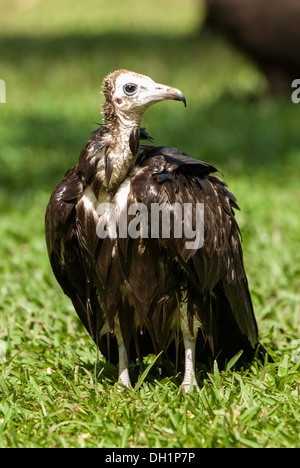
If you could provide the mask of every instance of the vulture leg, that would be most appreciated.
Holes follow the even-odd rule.
[[[199,392],[199,388],[196,380],[195,371],[195,350],[198,328],[195,318],[194,321],[194,325],[193,336],[191,333],[188,323],[186,313],[185,315],[182,311],[181,316],[181,329],[183,337],[184,348],[185,352],[185,369],[184,378],[181,386],[187,394],[195,388]]]
[[[132,387],[131,385],[129,373],[128,368],[128,356],[126,348],[124,342],[120,326],[118,319],[117,319],[115,324],[115,328],[114,332],[117,340],[118,345],[119,361],[119,365],[118,382],[127,387]]]

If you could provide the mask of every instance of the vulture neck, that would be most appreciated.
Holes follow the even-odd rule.
[[[141,118],[129,118],[123,115],[119,116],[109,125],[111,129],[110,135],[112,138],[113,144],[108,152],[108,156],[113,166],[111,178],[108,184],[107,189],[114,192],[124,180],[132,169],[137,159],[139,146],[139,130],[141,122]]]

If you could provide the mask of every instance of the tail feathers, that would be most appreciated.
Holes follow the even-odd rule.
[[[235,284],[221,281],[215,286],[211,299],[214,318],[215,337],[214,350],[214,357],[221,363],[226,363],[241,350],[244,350],[241,359],[244,361],[249,361],[253,359],[255,351],[259,344],[258,337],[257,326],[253,310],[250,293],[249,294],[247,283],[243,281]]]

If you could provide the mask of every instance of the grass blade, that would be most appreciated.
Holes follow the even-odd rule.
[[[241,356],[243,354],[243,350],[240,350],[237,354],[233,356],[227,364],[226,367],[226,372],[228,372],[235,364]]]
[[[140,377],[134,387],[134,391],[137,391],[138,389],[142,384],[146,378],[150,370],[156,362],[162,353],[162,352],[153,358],[153,359],[149,364]]]

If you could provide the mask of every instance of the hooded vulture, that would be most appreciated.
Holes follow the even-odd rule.
[[[47,206],[45,224],[47,245],[50,261],[55,277],[65,293],[71,300],[80,319],[105,358],[119,365],[119,382],[126,386],[131,386],[128,368],[130,360],[142,362],[144,355],[160,353],[176,365],[181,361],[185,362],[182,386],[186,391],[198,387],[195,376],[195,362],[211,362],[216,359],[223,364],[242,350],[244,359],[251,359],[259,344],[257,327],[243,263],[240,235],[233,209],[238,209],[235,198],[221,179],[215,175],[216,168],[172,147],[154,146],[151,138],[141,126],[143,113],[154,103],[168,99],[186,102],[181,90],[154,82],[149,77],[122,69],[107,76],[104,80],[103,124],[93,133],[81,153],[77,164],[66,172],[63,179],[54,190]]]

